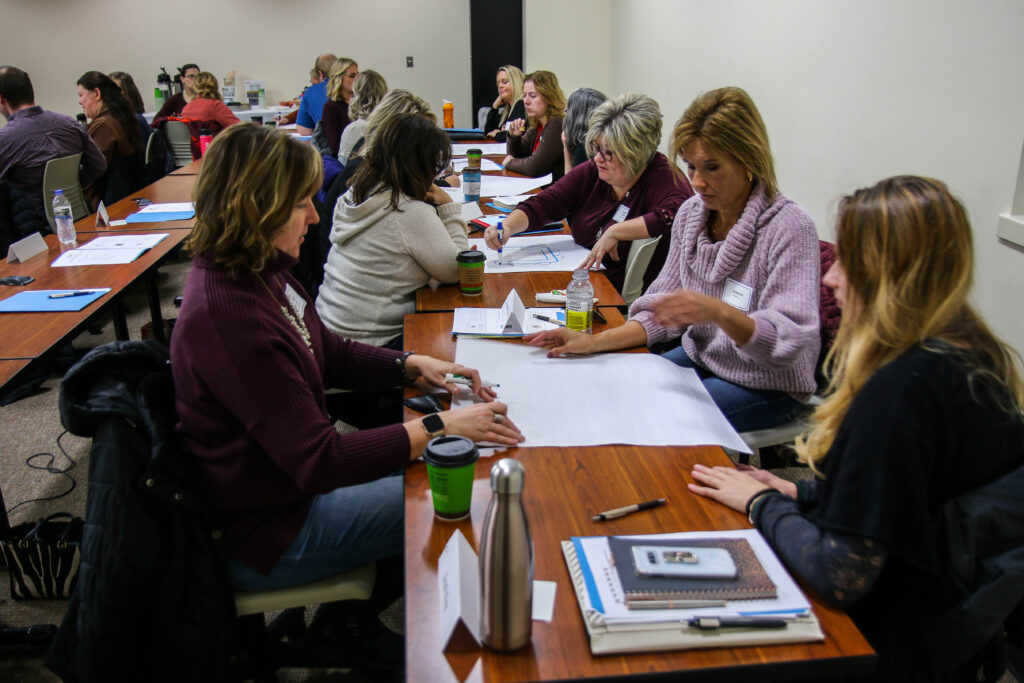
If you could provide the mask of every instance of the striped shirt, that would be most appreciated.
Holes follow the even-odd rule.
[[[106,170],[107,162],[85,128],[69,116],[45,110],[38,106],[32,106],[14,112],[6,126],[0,129],[0,179],[8,179],[31,202],[41,215],[45,215],[42,184],[46,163],[52,159],[83,153],[80,175],[80,183],[85,186],[99,178]]]

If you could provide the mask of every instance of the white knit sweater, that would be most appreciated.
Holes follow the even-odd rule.
[[[403,195],[396,211],[390,207],[390,191],[379,192],[356,206],[350,190],[337,201],[330,238],[332,245],[325,267],[325,276],[316,304],[317,311],[328,328],[344,337],[379,346],[403,333],[403,316],[415,310],[415,292],[432,278],[449,283],[458,281],[457,253],[468,248],[467,228],[458,203],[445,203],[437,207]]]

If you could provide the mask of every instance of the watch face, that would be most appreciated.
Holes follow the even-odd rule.
[[[422,419],[423,423],[429,434],[434,435],[439,433],[443,434],[444,430],[444,424],[442,419],[436,414],[429,414]]]

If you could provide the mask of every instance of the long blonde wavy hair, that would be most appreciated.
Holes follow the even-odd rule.
[[[917,176],[896,176],[843,198],[839,207],[836,253],[847,278],[847,295],[840,330],[824,364],[829,381],[826,401],[814,412],[811,432],[796,441],[797,456],[821,474],[816,466],[825,457],[854,398],[873,373],[919,343],[939,339],[949,345],[925,345],[929,350],[948,353],[951,348],[969,351],[972,378],[1006,386],[1009,399],[1005,411],[1020,413],[1024,407],[1024,391],[1017,352],[996,337],[967,301],[973,278],[973,245],[970,225],[964,208],[941,181]]]

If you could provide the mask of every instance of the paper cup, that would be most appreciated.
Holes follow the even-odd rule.
[[[476,446],[470,439],[458,436],[443,436],[431,440],[423,452],[423,458],[426,463],[431,490],[435,516],[443,521],[453,521],[466,518],[470,511],[475,470],[475,464],[479,456]]]
[[[476,250],[461,251],[457,256],[457,261],[460,279],[460,290],[462,294],[473,296],[481,294],[483,286],[485,255],[482,251]]]

